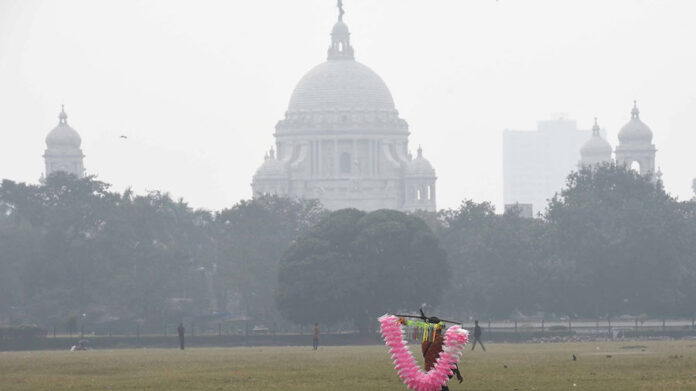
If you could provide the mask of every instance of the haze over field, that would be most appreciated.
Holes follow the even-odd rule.
[[[0,177],[35,183],[43,171],[44,136],[56,125],[61,102],[65,103],[71,125],[82,135],[86,170],[120,190],[132,185],[137,192],[153,189],[169,191],[196,206],[219,210],[251,195],[250,179],[273,141],[274,124],[282,118],[294,86],[308,69],[325,60],[331,27],[337,18],[334,0],[279,1],[69,1],[53,2],[0,1],[0,135]],[[619,0],[582,2],[489,0],[428,2],[411,0],[345,1],[345,20],[350,26],[357,60],[373,68],[388,84],[401,116],[410,123],[412,151],[420,144],[438,173],[438,207],[455,207],[465,198],[502,204],[502,129],[535,129],[535,122],[562,111],[587,130],[597,115],[614,146],[619,128],[628,121],[633,100],[639,100],[642,119],[652,128],[666,190],[682,199],[691,197],[691,180],[696,174],[696,156],[691,152],[696,126],[696,53],[692,49],[696,28],[692,21],[696,5],[690,1]]]

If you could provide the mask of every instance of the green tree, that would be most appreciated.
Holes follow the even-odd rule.
[[[675,312],[680,296],[679,285],[689,264],[690,244],[688,221],[682,207],[664,191],[663,185],[622,166],[608,164],[595,169],[585,168],[569,176],[567,187],[551,200],[545,217],[549,225],[549,234],[544,243],[549,250],[551,261],[563,266],[555,287],[548,291],[550,307],[557,311],[570,309],[584,316],[600,316],[630,313],[637,314],[667,315]]]
[[[320,321],[329,322],[352,320],[362,332],[368,332],[374,323],[374,319],[383,313],[416,308],[424,302],[437,306],[449,281],[449,269],[444,251],[439,246],[439,242],[423,220],[393,210],[380,210],[368,214],[354,209],[344,209],[330,214],[307,233],[299,238],[285,253],[281,259],[278,277],[279,284],[276,298],[279,309],[285,318],[304,324]]]
[[[229,302],[231,307],[257,320],[265,322],[272,322],[280,319],[276,309],[273,295],[277,287],[278,263],[283,253],[296,238],[316,223],[324,212],[319,203],[313,200],[296,200],[279,196],[263,195],[250,200],[243,200],[231,208],[220,211],[215,215],[217,256],[216,290],[221,302]]]
[[[493,206],[489,203],[476,203],[472,201],[466,201],[456,210],[449,210],[442,213],[446,227],[441,234],[443,246],[448,252],[454,280],[450,296],[452,300],[446,305],[449,311],[459,316],[465,315],[507,317],[517,312],[526,312],[537,311],[539,306],[538,277],[541,272],[541,250],[537,245],[543,232],[543,222],[537,219],[525,219],[514,213],[496,214]]]

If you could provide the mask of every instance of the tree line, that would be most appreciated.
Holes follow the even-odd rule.
[[[109,185],[92,177],[79,179],[62,173],[49,176],[43,184],[35,185],[4,180],[0,186],[0,323],[33,322],[51,326],[79,318],[95,324],[135,321],[145,325],[179,321],[184,318],[219,313],[267,324],[288,320],[300,324],[348,321],[364,331],[370,328],[369,320],[385,312],[416,309],[424,303],[454,317],[507,317],[542,313],[576,317],[611,317],[624,314],[654,316],[693,316],[696,291],[696,203],[680,201],[666,193],[661,183],[614,164],[594,169],[585,168],[571,174],[564,189],[550,201],[546,210],[534,219],[523,218],[513,211],[499,215],[490,203],[463,202],[459,208],[433,213],[404,213],[386,210],[368,213],[355,210],[325,211],[318,202],[267,196],[242,201],[222,211],[198,210],[159,191],[137,196],[131,191],[113,192]]]

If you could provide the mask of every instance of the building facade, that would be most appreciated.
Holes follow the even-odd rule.
[[[553,119],[555,120],[539,121],[536,131],[527,131],[505,130],[503,134],[503,196],[505,205],[524,205],[525,214],[536,214],[544,211],[547,205],[547,200],[562,189],[570,172],[576,169],[580,158],[579,151],[591,134],[590,130],[578,130],[576,121],[565,119]]]
[[[50,131],[45,140],[47,147],[43,156],[45,163],[45,176],[47,177],[53,173],[60,171],[74,175],[79,178],[84,177],[85,171],[83,160],[84,156],[81,148],[81,138],[77,131],[68,125],[67,118],[68,118],[63,106],[58,117],[60,122],[54,129]]]
[[[328,209],[355,208],[368,211],[385,208],[407,211],[419,210],[436,211],[436,173],[419,148],[415,159],[409,152],[409,126],[399,115],[388,87],[376,73],[366,66],[356,61],[348,27],[344,22],[341,2],[338,22],[333,26],[327,60],[313,68],[300,80],[292,94],[285,117],[278,122],[275,129],[275,147],[268,152],[263,163],[252,179],[252,194],[274,194],[299,198],[318,199]]]

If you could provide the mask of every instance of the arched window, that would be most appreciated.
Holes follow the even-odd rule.
[[[349,174],[351,171],[351,157],[349,153],[342,153],[340,156],[340,172],[343,174]]]
[[[427,186],[427,200],[432,200],[432,191],[431,186]]]
[[[421,199],[421,191],[419,188],[416,192],[416,200],[420,201]]]

